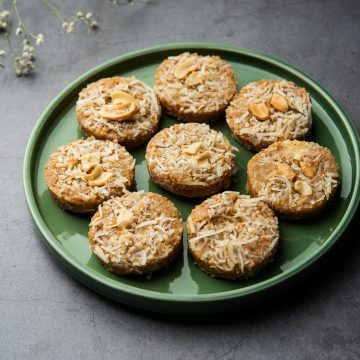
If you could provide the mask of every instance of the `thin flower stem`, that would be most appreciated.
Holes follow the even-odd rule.
[[[14,47],[13,49],[10,38],[8,33],[4,33],[6,34],[4,35],[7,40],[9,49],[10,51],[10,57],[14,60],[18,53],[16,49],[14,51]]]
[[[44,4],[48,6],[51,11],[59,18],[61,22],[64,22],[64,18],[62,14],[57,7],[48,0],[43,0]]]
[[[23,26],[23,22],[20,16],[17,5],[17,0],[13,0],[13,5],[15,12],[16,15],[18,19],[19,25],[19,26]]]
[[[9,21],[8,21],[11,26],[11,21],[13,16],[15,3],[15,0],[13,0],[12,3],[11,9],[10,10]]]
[[[10,54],[13,55],[14,53],[11,43],[10,39],[7,32],[6,34],[5,32],[5,36],[7,40],[10,51]]]
[[[24,23],[21,18],[20,15],[17,5],[17,0],[13,0],[15,12],[17,16],[19,24],[21,29],[24,34],[24,38],[26,39],[31,38],[36,39],[36,36],[32,33],[26,30]]]
[[[55,5],[50,1],[48,0],[43,0],[43,3],[50,8],[52,12],[54,12],[57,17],[62,21],[64,21],[64,17],[63,14],[66,13],[70,15],[73,15],[73,11],[67,10],[66,8],[62,7],[61,6],[61,10]]]
[[[13,5],[15,12],[16,15],[18,20],[18,25],[23,33],[25,38],[32,37],[33,37],[32,34],[27,31],[25,27],[19,12],[17,4],[17,0],[13,0]]]

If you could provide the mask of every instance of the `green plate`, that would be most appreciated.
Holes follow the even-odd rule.
[[[294,276],[320,258],[341,236],[355,212],[359,201],[359,139],[347,115],[330,95],[318,84],[300,71],[278,60],[252,51],[224,45],[203,43],[182,43],[155,47],[127,54],[109,61],[89,71],[64,89],[52,102],[45,111],[34,128],[27,147],[24,163],[24,182],[27,201],[32,215],[54,257],[77,279],[94,290],[115,300],[137,307],[159,312],[191,314],[228,311],[256,301],[274,293],[287,280],[294,280]],[[186,237],[184,254],[167,268],[154,273],[151,280],[116,276],[104,269],[88,247],[87,235],[89,219],[63,211],[52,200],[43,180],[43,168],[50,154],[59,146],[82,136],[78,128],[75,113],[75,105],[79,91],[89,83],[104,77],[119,75],[126,76],[135,76],[149,85],[153,85],[154,72],[161,61],[167,57],[185,51],[195,51],[201,54],[215,54],[232,64],[236,72],[240,87],[254,80],[269,78],[285,78],[305,87],[312,95],[314,126],[310,139],[330,148],[341,167],[342,182],[335,198],[322,214],[311,220],[300,222],[280,221],[281,243],[274,262],[253,279],[235,282],[211,278],[194,266],[186,251]],[[145,146],[129,152],[136,158],[136,178],[139,190],[158,192],[173,201],[185,220],[197,202],[178,197],[156,186],[149,178],[144,158]],[[215,129],[222,131],[239,150],[236,163],[238,167],[231,188],[245,194],[246,164],[253,154],[232,139],[225,119],[210,125]],[[162,116],[161,129],[176,123],[170,116]]]

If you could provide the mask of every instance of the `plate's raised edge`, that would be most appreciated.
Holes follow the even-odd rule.
[[[157,46],[125,54],[105,62],[98,66],[93,68],[78,78],[58,94],[45,110],[34,127],[28,142],[24,158],[23,177],[25,194],[30,212],[37,226],[59,261],[66,262],[67,268],[73,276],[79,279],[90,278],[94,284],[93,288],[110,287],[116,292],[123,292],[130,296],[139,297],[162,301],[175,302],[208,302],[234,299],[263,291],[274,285],[278,285],[303,270],[323,255],[343,233],[356,212],[360,199],[360,172],[360,143],[358,134],[349,117],[344,110],[332,96],[316,82],[303,72],[291,66],[280,60],[261,53],[231,45],[226,45],[214,43],[202,43],[190,42],[188,43],[176,43]],[[317,254],[305,260],[296,267],[262,282],[244,288],[211,294],[188,295],[184,294],[169,294],[141,289],[104,277],[79,264],[63,250],[45,224],[37,207],[32,187],[31,166],[38,135],[41,131],[48,116],[66,96],[69,91],[87,79],[99,72],[123,61],[152,53],[163,51],[176,51],[195,50],[197,49],[213,51],[225,51],[239,55],[245,55],[284,69],[312,86],[324,98],[342,120],[351,140],[355,156],[354,162],[355,170],[354,188],[348,208],[339,223],[330,236],[322,245]],[[77,270],[81,275],[77,274],[71,267]],[[118,296],[110,296],[116,299]]]

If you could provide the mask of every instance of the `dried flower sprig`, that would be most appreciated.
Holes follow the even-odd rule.
[[[42,0],[47,6],[59,19],[62,25],[64,32],[68,34],[73,33],[76,27],[81,24],[85,24],[87,27],[89,32],[98,28],[98,24],[94,17],[94,15],[90,12],[84,13],[80,11],[76,12],[75,14],[71,13],[71,16],[68,18],[65,17],[65,12],[60,8],[54,4],[49,0]]]
[[[20,15],[17,0],[0,0],[0,38],[3,37],[7,40],[9,50],[6,51],[0,48],[0,70],[4,68],[6,58],[11,59],[15,66],[15,72],[17,76],[26,76],[33,72],[37,46],[44,44],[44,35],[40,33],[35,35],[26,27]],[[41,0],[60,21],[64,33],[69,34],[73,33],[79,25],[84,24],[90,32],[98,28],[98,24],[94,16],[91,12],[66,12],[60,7],[56,5],[50,0]],[[120,5],[133,4],[136,0],[111,0],[112,3]],[[12,29],[14,22],[17,26],[13,32]],[[18,43],[17,47],[14,44],[14,38]]]
[[[88,29],[89,32],[98,28],[98,24],[94,18],[93,13],[89,12],[85,14],[82,12],[77,12],[75,16],[70,19],[70,21],[65,21],[61,24],[66,33],[68,33],[68,34],[73,32],[76,25],[84,23],[87,25]]]
[[[21,76],[30,74],[34,70],[35,53],[35,49],[32,45],[33,41],[40,45],[45,40],[42,34],[35,35],[31,32],[27,30],[20,15],[17,4],[17,0],[13,0],[10,11],[4,10],[2,6],[0,10],[1,18],[1,29],[8,42],[9,52],[10,57],[13,61],[15,66],[15,72],[17,76]],[[17,22],[17,26],[15,32],[16,37],[18,38],[22,48],[15,47],[11,40],[10,33],[13,19]],[[4,60],[6,53],[3,49],[1,59]],[[5,67],[4,62],[1,62],[1,68]]]

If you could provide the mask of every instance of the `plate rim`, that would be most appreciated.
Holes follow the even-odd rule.
[[[348,114],[332,95],[319,84],[304,72],[274,57],[252,50],[232,45],[208,42],[181,42],[154,46],[131,52],[112,58],[92,68],[81,75],[64,88],[50,103],[45,109],[37,121],[30,135],[26,148],[23,165],[23,182],[26,200],[32,217],[47,244],[56,256],[57,260],[65,265],[68,272],[83,283],[101,293],[116,300],[121,301],[118,296],[110,296],[102,287],[107,288],[119,294],[156,301],[164,301],[173,303],[178,302],[184,303],[215,302],[240,298],[261,292],[283,283],[301,272],[322,257],[335,243],[341,236],[349,225],[357,210],[360,200],[360,140],[356,129]],[[245,55],[281,68],[299,77],[314,88],[332,107],[342,121],[350,137],[355,156],[355,166],[354,187],[348,207],[334,230],[313,256],[304,260],[294,268],[258,283],[242,288],[214,293],[193,295],[185,294],[172,294],[143,289],[122,283],[95,272],[78,262],[68,254],[48,228],[39,211],[34,194],[31,176],[35,151],[38,140],[38,136],[47,122],[49,116],[65,98],[69,92],[78,86],[88,78],[119,63],[142,56],[163,51],[186,50],[193,50],[195,49],[227,51],[236,55]],[[87,282],[88,278],[92,281],[92,286]]]

